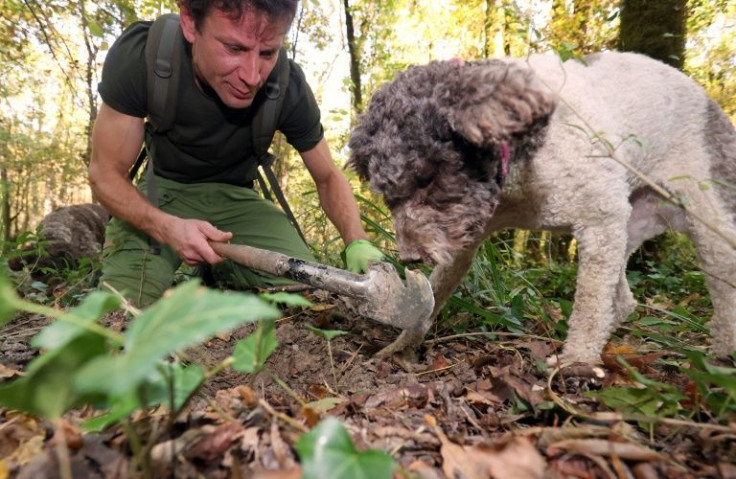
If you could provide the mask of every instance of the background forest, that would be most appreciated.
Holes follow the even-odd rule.
[[[631,260],[627,278],[639,303],[634,320],[621,325],[601,357],[607,374],[584,380],[549,367],[545,360],[564,340],[574,294],[576,243],[571,236],[518,230],[499,232],[481,246],[467,277],[447,304],[419,350],[416,364],[375,360],[374,353],[397,336],[394,331],[344,313],[337,298],[313,290],[302,295],[225,293],[183,281],[158,303],[140,312],[112,294],[96,290],[97,259],[33,275],[29,267],[6,275],[4,263],[33,241],[38,221],[55,208],[93,201],[87,181],[91,129],[101,102],[96,89],[107,50],[128,24],[177,9],[175,0],[0,0],[0,360],[0,477],[228,477],[312,478],[571,477],[736,477],[736,372],[730,359],[710,363],[704,352],[712,306],[691,244],[675,233],[648,243]],[[567,59],[602,50],[638,51],[663,61],[693,76],[736,123],[736,0],[302,0],[288,40],[289,52],[303,68],[322,108],[323,125],[337,163],[346,164],[350,129],[380,85],[411,64],[458,57],[468,60],[549,52]],[[320,261],[338,265],[342,242],[319,208],[315,189],[298,157],[278,134],[274,143],[277,175],[301,226]],[[348,171],[368,233],[391,256],[396,248],[387,209]]]
[[[666,1],[576,0],[527,1],[487,0],[452,0],[419,2],[415,0],[304,0],[289,38],[291,55],[302,65],[323,108],[323,120],[336,162],[344,163],[350,126],[377,87],[407,65],[458,56],[469,60],[507,55],[520,56],[549,50],[568,57],[606,49],[640,50],[684,70],[700,82],[732,118],[736,118],[736,0],[670,0]],[[105,54],[114,38],[131,22],[177,9],[174,1],[132,0],[72,1],[4,0],[0,5],[0,222],[0,235],[5,253],[22,233],[34,229],[41,217],[56,207],[91,201],[85,173],[90,153],[89,135],[100,103],[96,88]],[[277,139],[274,149],[281,159],[278,166],[282,184],[312,245],[323,245],[320,253],[329,260],[340,247],[333,244],[336,234],[323,218],[310,182],[290,148]],[[390,223],[357,180],[354,188],[366,201],[365,215],[376,221],[375,231],[389,230]],[[516,252],[522,252],[530,242],[526,232],[514,234]],[[561,238],[562,246],[546,250],[567,252],[567,241]]]

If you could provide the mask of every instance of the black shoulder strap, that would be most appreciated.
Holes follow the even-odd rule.
[[[156,132],[165,131],[172,128],[176,110],[176,102],[181,66],[181,56],[180,51],[183,39],[180,23],[179,15],[171,13],[160,16],[152,24],[146,45],[147,78],[148,118]]]
[[[180,50],[183,40],[183,36],[181,30],[179,16],[173,13],[160,16],[151,25],[145,49],[145,54],[147,74],[147,107],[148,113],[146,131],[146,135],[150,135],[152,131],[166,131],[172,128],[177,106],[176,97],[178,90],[179,75],[173,73],[180,71],[181,59]],[[147,156],[151,159],[152,153],[146,150],[145,143],[134,165],[129,174],[130,179],[134,180]]]
[[[279,52],[278,60],[264,87],[266,99],[255,113],[252,126],[254,153],[260,164],[268,163],[267,155],[277,127],[276,123],[284,101],[289,82],[289,74],[290,68],[286,49],[282,47]]]
[[[277,126],[277,121],[288,89],[290,68],[286,49],[282,47],[279,52],[278,60],[265,86],[266,99],[256,112],[252,123],[253,143],[254,155],[259,165],[263,170],[268,181],[268,185],[261,174],[256,167],[257,176],[262,192],[268,199],[272,201],[268,186],[276,197],[282,209],[302,239],[306,243],[305,238],[294,215],[289,206],[271,166],[276,158],[269,151]]]

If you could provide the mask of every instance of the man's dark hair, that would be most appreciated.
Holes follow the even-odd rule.
[[[269,18],[271,22],[278,22],[283,21],[285,26],[289,26],[295,17],[297,6],[299,0],[179,0],[179,6],[187,9],[190,13],[194,20],[196,28],[200,28],[205,18],[215,9],[220,10],[228,14],[234,19],[240,19],[247,11],[256,11],[266,14]]]

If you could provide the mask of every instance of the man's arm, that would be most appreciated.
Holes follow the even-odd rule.
[[[125,221],[152,237],[160,243],[169,245],[186,263],[191,265],[203,262],[216,263],[223,259],[212,250],[207,241],[227,241],[232,237],[232,233],[222,232],[207,222],[196,220],[185,220],[166,213],[151,205],[141,192],[134,187],[128,177],[128,173],[140,150],[144,135],[144,119],[123,114],[103,103],[98,114],[92,134],[92,153],[89,169],[89,177],[92,190],[97,200],[115,217]]]
[[[338,230],[346,246],[356,240],[367,240],[368,236],[361,225],[358,207],[351,188],[346,178],[334,163],[326,140],[323,138],[316,146],[309,150],[300,153],[306,167],[315,181],[321,205],[328,217]]]

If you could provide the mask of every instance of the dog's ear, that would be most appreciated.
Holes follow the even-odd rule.
[[[446,112],[451,128],[470,142],[481,147],[489,147],[504,141],[508,141],[511,137],[529,130],[540,121],[546,121],[556,107],[556,99],[552,92],[538,80],[532,70],[521,65],[501,60],[491,60],[467,64],[458,70],[458,76],[447,78],[435,91],[442,109]]]

